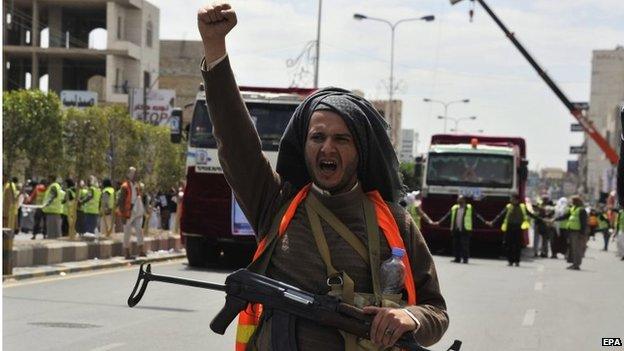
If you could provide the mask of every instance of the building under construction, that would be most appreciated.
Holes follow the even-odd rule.
[[[47,89],[59,93],[64,90],[92,91],[98,93],[98,101],[127,103],[129,89],[148,87],[156,88],[159,69],[159,9],[145,0],[5,0],[3,4],[4,21],[3,30],[3,90],[36,88]]]

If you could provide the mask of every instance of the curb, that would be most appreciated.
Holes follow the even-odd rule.
[[[88,271],[92,271],[133,265],[137,265],[145,263],[159,262],[183,258],[187,258],[185,253],[177,253],[168,256],[160,257],[135,259],[133,260],[126,260],[119,262],[114,262],[98,264],[81,267],[64,268],[60,267],[57,269],[36,272],[8,275],[3,275],[2,280],[3,282],[8,281],[16,281],[34,278],[38,278],[55,275],[58,275],[62,273],[74,273]]]

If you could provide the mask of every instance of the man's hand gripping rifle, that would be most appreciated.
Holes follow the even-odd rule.
[[[300,318],[304,318],[325,326],[333,327],[355,335],[359,337],[369,339],[372,320],[374,316],[364,314],[361,309],[341,302],[338,298],[325,295],[316,295],[241,268],[228,276],[224,285],[176,277],[152,274],[150,265],[141,264],[139,271],[138,279],[128,300],[128,306],[133,307],[140,301],[145,292],[149,281],[157,281],[221,291],[226,293],[226,302],[224,306],[210,324],[210,328],[216,333],[223,335],[227,328],[240,312],[246,308],[249,303],[259,303],[263,305],[264,310],[290,314]],[[394,346],[411,351],[429,351],[419,345],[411,333],[405,333]],[[456,340],[448,350],[460,351],[461,342]]]

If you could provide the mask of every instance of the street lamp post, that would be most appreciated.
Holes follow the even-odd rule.
[[[455,103],[466,103],[470,102],[470,99],[466,99],[456,100],[448,102],[432,99],[428,98],[424,98],[423,101],[425,102],[438,103],[443,105],[444,107],[444,117],[440,119],[444,119],[444,133],[446,133],[447,129],[447,125],[448,113],[447,115],[448,110],[448,106]]]
[[[388,113],[388,120],[391,121],[393,116],[393,103],[394,81],[394,54],[395,32],[396,27],[401,23],[411,21],[423,20],[429,22],[434,20],[435,16],[431,15],[415,18],[408,18],[402,19],[393,23],[387,20],[379,18],[371,17],[361,14],[357,13],[353,15],[354,19],[359,20],[366,20],[364,19],[375,21],[382,22],[386,24],[390,27],[391,31],[391,42],[390,65],[389,90],[389,99],[388,103],[389,105],[387,109]]]
[[[477,118],[478,117],[474,116],[459,118],[454,118],[446,116],[438,116],[438,119],[442,119],[445,120],[445,124],[446,124],[446,120],[450,119],[451,120],[455,123],[454,128],[450,130],[453,131],[457,131],[459,130],[458,125],[459,127],[459,122],[467,120],[476,120]],[[445,133],[446,131],[446,126],[445,128]]]

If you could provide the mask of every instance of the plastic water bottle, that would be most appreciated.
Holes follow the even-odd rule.
[[[405,267],[402,261],[402,257],[406,254],[404,249],[393,247],[392,250],[392,257],[381,264],[380,274],[382,293],[385,294],[396,294],[401,293],[404,287],[405,271]]]

